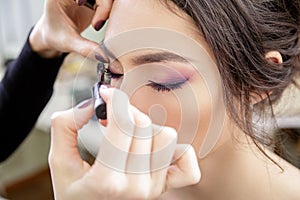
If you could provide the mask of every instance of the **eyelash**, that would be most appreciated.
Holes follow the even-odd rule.
[[[113,73],[109,71],[110,74],[112,79],[119,79],[124,75],[122,74]]]
[[[173,83],[157,83],[152,81],[148,81],[150,82],[146,85],[148,86],[159,92],[169,92],[176,89],[181,89],[183,84],[188,80],[186,80],[182,81]]]
[[[181,81],[173,83],[157,83],[153,81],[149,81],[146,85],[159,92],[169,92],[176,89],[181,89],[183,84],[186,83],[187,80],[182,80],[184,81]],[[109,71],[112,79],[120,79],[123,75],[124,74],[111,73],[113,72]]]
[[[123,75],[124,74],[114,73],[110,70],[110,65],[107,70],[111,77],[111,79],[120,79]]]

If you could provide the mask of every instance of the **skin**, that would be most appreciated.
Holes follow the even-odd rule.
[[[153,2],[147,1],[143,2],[131,1],[133,2],[119,1],[114,3],[112,14],[106,30],[105,39],[107,41],[111,40],[123,32],[143,28],[152,27],[172,30],[180,33],[195,40],[209,53],[211,50],[198,32],[196,27],[192,25],[192,20],[182,12],[178,12],[179,17],[167,9],[158,2]],[[202,77],[194,75],[200,73],[190,64],[185,64],[169,61],[162,63],[150,63],[154,65],[161,65],[165,69],[160,71],[155,70],[149,71],[154,77],[159,77],[154,80],[157,83],[163,83],[168,81],[168,79],[172,79],[172,75],[168,75],[168,67],[176,72],[179,78],[169,81],[171,83],[182,80],[180,77],[185,77],[189,79],[188,83],[182,86],[183,91],[190,87],[195,92],[198,104],[201,108],[201,120],[199,123],[199,129],[193,144],[196,152],[199,152],[202,143],[209,125],[211,114],[211,101],[209,92]],[[130,103],[143,112],[149,115],[149,111],[152,105],[158,104],[165,108],[167,117],[166,121],[164,125],[174,128],[178,131],[181,119],[181,107],[176,97],[176,92],[158,92],[148,87],[143,87],[130,96]],[[115,62],[119,62],[124,67],[115,67],[114,62],[110,69],[112,73],[123,74],[135,70],[144,64],[134,65],[131,61],[143,55],[154,53],[148,50],[144,50],[126,54],[126,56],[122,56]],[[124,20],[125,14],[119,11],[124,9],[135,13],[131,15],[126,14],[126,20]],[[162,123],[154,117],[150,118],[154,124],[163,124]],[[181,102],[189,102],[190,96],[182,97]],[[121,81],[113,79],[112,85],[119,85]],[[162,11],[154,17],[153,13],[155,9]],[[132,84],[130,77],[128,82],[122,81],[123,85]],[[186,141],[183,134],[178,136],[180,140]],[[144,72],[136,76],[145,76]],[[145,8],[140,11],[139,7]],[[109,49],[111,52],[115,49]],[[216,101],[213,103],[221,103]]]
[[[57,56],[64,52],[74,52],[86,57],[97,48],[98,44],[85,38],[80,35],[91,23],[95,29],[96,27],[108,18],[112,4],[112,0],[101,1],[97,0],[97,4],[101,4],[101,7],[98,6],[96,10],[92,10],[84,6],[78,6],[78,1],[65,0],[61,1],[55,0],[47,0],[45,3],[43,14],[35,25],[30,35],[29,40],[32,49],[42,57],[47,58],[52,58]],[[103,54],[100,50],[99,55]]]
[[[56,196],[60,198],[68,199],[76,197],[87,197],[91,199],[130,199],[134,198],[143,199],[259,199],[299,199],[300,175],[299,170],[266,149],[264,149],[267,154],[285,170],[283,171],[261,153],[253,143],[230,119],[226,114],[221,136],[212,151],[205,157],[201,159],[195,156],[200,150],[210,122],[209,118],[212,114],[211,103],[224,104],[220,99],[210,99],[209,90],[205,86],[203,78],[197,73],[193,73],[194,68],[187,64],[181,64],[167,61],[163,63],[159,63],[174,69],[183,76],[189,76],[188,81],[189,86],[194,90],[197,97],[198,106],[203,108],[196,136],[185,154],[180,154],[180,145],[176,146],[172,151],[173,156],[182,156],[176,163],[172,163],[168,168],[158,172],[151,172],[151,180],[148,173],[139,176],[120,172],[106,167],[99,161],[90,166],[79,157],[76,145],[77,130],[87,123],[93,112],[91,105],[55,114],[52,119],[52,139],[49,160]],[[140,153],[149,153],[160,148],[174,140],[174,133],[181,139],[183,133],[178,133],[178,126],[180,111],[172,93],[155,91],[150,87],[144,86],[128,97],[126,94],[117,89],[101,87],[100,91],[101,95],[107,103],[108,109],[108,122],[106,132],[106,137],[110,143],[127,152]],[[177,10],[177,15],[156,1],[148,0],[141,1],[137,0],[128,1],[119,0],[114,2],[106,32],[104,43],[124,32],[146,27],[167,28],[181,33],[194,39],[198,44],[204,48],[212,61],[214,57],[209,46],[205,42],[189,17],[182,12]],[[156,127],[151,122],[156,122],[154,117],[147,116],[150,106],[156,103],[163,105],[168,116],[164,125],[171,128],[162,129],[160,133],[149,141],[141,141],[123,134],[122,129],[129,133],[136,134],[136,127],[142,127],[145,132],[150,127]],[[120,57],[116,62],[122,65],[122,68],[112,64],[110,70],[114,73],[125,74],[122,80],[113,79],[113,85],[121,87],[130,81],[125,75],[138,68],[142,65],[132,65],[132,59],[154,52],[149,50],[133,52]],[[107,144],[103,143],[96,160],[104,161],[107,152],[105,148]],[[266,54],[266,59],[275,60],[275,62],[281,62],[280,54],[272,52]],[[166,80],[170,74],[163,72],[164,76],[157,75],[155,81],[160,83]],[[128,154],[125,162],[135,165]],[[177,90],[185,91],[186,85]],[[121,126],[116,119],[123,120]],[[65,161],[67,157],[72,166]],[[118,104],[117,110],[112,108]],[[147,74],[138,74],[143,77]],[[215,84],[220,85],[217,79]],[[200,177],[199,170],[201,170],[201,182]],[[209,67],[217,67],[213,65]]]

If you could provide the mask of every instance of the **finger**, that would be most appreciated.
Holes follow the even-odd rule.
[[[151,169],[154,171],[167,168],[171,163],[176,148],[177,140],[177,134],[176,130],[170,127],[168,127],[153,125],[153,140],[152,154]]]
[[[71,52],[75,52],[85,57],[89,57],[90,58],[95,59],[95,53],[104,57],[105,55],[101,49],[100,50],[99,44],[93,41],[87,39],[81,36],[76,34],[76,36],[71,38],[72,42],[68,43],[68,48]]]
[[[95,14],[92,20],[92,24],[95,29],[95,30],[99,31],[103,26],[108,18],[112,7],[113,0],[98,0],[96,3]]]
[[[154,135],[151,159],[151,167],[152,179],[154,184],[152,185],[153,189],[153,194],[161,194],[164,190],[166,185],[167,173],[168,168],[171,164],[174,153],[176,148],[177,140],[177,133],[173,128],[154,125],[153,126],[153,135]]]
[[[136,108],[130,105],[130,109],[133,114],[135,127],[134,130],[132,137],[133,137],[131,146],[129,152],[126,171],[129,173],[140,174],[145,174],[150,173],[150,163],[152,144],[152,123],[149,117],[140,111]]]
[[[93,10],[95,6],[96,2],[96,0],[74,0],[78,6],[82,6],[83,5],[87,7],[88,7],[88,8]]]
[[[100,90],[100,94],[103,99],[106,103],[107,111],[107,128],[102,142],[100,146],[99,152],[97,157],[97,161],[101,162],[117,170],[124,171],[126,168],[127,159],[131,144],[132,140],[132,133],[134,129],[133,117],[131,112],[129,112],[129,101],[127,95],[123,92],[117,89],[101,87]]]
[[[87,100],[78,105],[76,108],[61,112],[57,112],[52,115],[51,120],[51,145],[49,155],[49,161],[50,165],[57,164],[62,166],[74,168],[79,167],[77,168],[82,169],[84,163],[81,158],[78,152],[77,145],[77,130],[82,128],[89,120],[93,116],[93,111],[92,100]]]
[[[104,119],[105,120],[99,119],[99,121],[101,125],[106,127],[107,125],[107,121],[108,120]]]
[[[187,145],[181,144],[182,145],[177,145],[174,156],[175,162],[175,163],[171,165],[168,169],[167,179],[167,183],[166,184],[168,189],[185,187],[191,185],[193,185],[199,182],[201,178],[201,175],[197,159],[197,157],[193,148],[191,145]]]
[[[87,1],[88,0],[73,0],[75,1],[77,5],[81,6],[85,4]]]

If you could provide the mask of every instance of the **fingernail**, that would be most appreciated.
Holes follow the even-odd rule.
[[[103,26],[105,22],[105,21],[102,20],[98,22],[97,23],[94,28],[95,28],[96,31],[99,31]]]
[[[81,109],[88,107],[92,102],[92,99],[87,99],[89,100],[86,100],[77,105],[76,108]]]
[[[103,63],[107,63],[107,62],[104,58],[104,57],[99,54],[96,53],[95,56],[95,58],[99,61]]]
[[[81,6],[85,3],[85,0],[78,0],[78,5]]]

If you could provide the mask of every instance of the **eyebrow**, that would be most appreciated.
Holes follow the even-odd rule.
[[[176,54],[169,52],[159,52],[155,53],[151,53],[137,56],[131,59],[132,64],[135,65],[140,65],[150,63],[156,63],[169,61],[183,63],[188,63],[187,59],[184,58]]]
[[[187,59],[174,53],[168,52],[158,52],[154,53],[150,53],[136,56],[132,58],[131,59],[131,64],[134,65],[139,65],[151,63],[156,63],[169,61],[170,62],[189,63]],[[108,56],[114,60],[118,60],[114,54],[106,47],[103,41],[102,41],[100,45],[103,50],[107,55]]]

